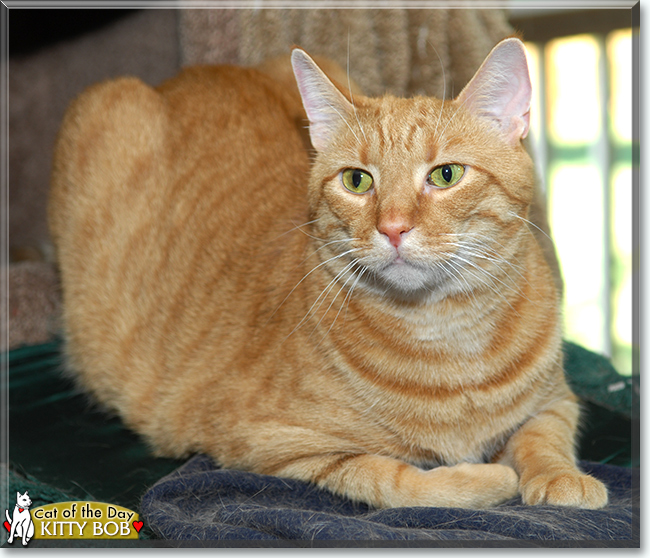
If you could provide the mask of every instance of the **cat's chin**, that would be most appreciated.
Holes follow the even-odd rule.
[[[411,264],[400,261],[399,263],[393,263],[377,271],[373,276],[372,282],[377,290],[385,295],[390,295],[396,298],[411,300],[430,298],[434,296],[443,297],[451,293],[450,283],[432,269]]]

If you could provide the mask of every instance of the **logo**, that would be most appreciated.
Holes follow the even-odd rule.
[[[7,520],[3,523],[9,534],[7,543],[11,545],[16,537],[20,537],[24,546],[32,539],[107,539],[118,540],[139,538],[139,533],[143,526],[137,513],[124,507],[100,502],[84,501],[53,503],[30,510],[31,500],[26,492],[22,495],[18,492],[16,505],[11,518],[8,509],[6,513]]]
[[[23,546],[26,546],[34,534],[34,524],[29,509],[32,503],[27,491],[23,494],[17,491],[17,503],[10,518],[9,510],[5,510],[5,514],[7,519],[4,523],[5,528],[9,531],[9,537],[7,541],[11,545],[16,537],[21,537]]]

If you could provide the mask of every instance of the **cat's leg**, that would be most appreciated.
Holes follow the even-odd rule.
[[[341,453],[317,456],[293,462],[276,473],[281,476],[286,476],[308,480],[331,491],[345,496],[353,500],[365,502],[377,508],[421,506],[440,507],[483,508],[494,506],[518,494],[518,477],[512,468],[499,464],[478,464],[462,463],[451,467],[441,466],[427,471],[393,458],[369,454]]]
[[[12,544],[15,536],[16,536],[16,532],[18,525],[18,521],[16,520],[15,513],[14,516],[11,521],[11,525],[10,532],[7,542],[8,544]]]
[[[439,467],[429,470],[424,470],[394,458],[372,454],[348,441],[302,428],[282,426],[272,427],[267,426],[243,443],[249,448],[255,448],[254,453],[247,456],[256,462],[256,466],[244,466],[262,473],[308,481],[337,494],[380,508],[414,506],[479,508],[490,507],[516,496],[518,492],[518,476],[511,467],[500,464],[476,464],[464,463],[449,467]]]
[[[23,538],[23,544],[27,544],[34,534],[34,524],[31,518],[27,520],[23,530],[24,531]]]
[[[23,546],[26,546],[29,540],[29,538],[27,534],[27,531],[26,520],[22,520],[17,529],[16,534],[20,536],[21,537],[21,541]]]
[[[579,415],[579,406],[573,397],[568,397],[543,410],[527,421],[508,441],[500,462],[512,466],[520,475],[520,490],[524,503],[529,505],[544,504],[596,509],[604,507],[608,500],[606,488],[600,481],[578,470],[576,463],[574,442]]]

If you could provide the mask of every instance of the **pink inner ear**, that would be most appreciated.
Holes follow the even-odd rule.
[[[310,135],[314,148],[318,151],[322,151],[329,144],[341,123],[346,121],[349,116],[350,108],[349,103],[309,56],[299,49],[295,49],[292,54],[292,64],[298,87],[307,116],[310,122]]]
[[[514,144],[528,135],[530,119],[530,107],[532,92],[524,45],[517,39],[506,39],[497,45],[488,56],[468,85],[464,88],[458,98],[467,108],[477,116],[490,120],[505,134],[509,142]]]

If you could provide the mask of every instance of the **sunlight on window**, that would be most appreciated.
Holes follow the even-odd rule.
[[[632,137],[632,85],[631,30],[622,30],[611,33],[607,47],[610,64],[610,86],[611,90],[610,109],[612,129],[614,135],[614,139],[620,142],[631,141]]]
[[[535,149],[536,154],[547,154],[548,164],[545,170],[549,208],[549,218],[565,283],[565,338],[594,351],[608,355],[619,372],[628,375],[632,373],[632,227],[632,50],[630,29],[611,33],[601,39],[591,35],[581,35],[552,41],[544,45],[528,45],[530,65],[534,88],[546,107],[546,137]],[[603,122],[602,103],[607,103],[607,121]],[[535,129],[537,124],[532,114],[531,128]],[[544,69],[538,61],[544,58]]]
[[[603,337],[606,330],[605,318],[602,311],[602,301],[607,292],[602,271],[606,263],[603,246],[604,224],[602,220],[603,210],[603,198],[600,194],[602,179],[598,167],[591,165],[573,165],[561,163],[553,166],[550,173],[549,208],[553,234],[565,284],[565,338],[595,351],[602,352],[604,345]]]
[[[633,342],[632,315],[633,306],[632,283],[633,270],[632,265],[632,155],[631,151],[632,131],[632,84],[631,30],[622,30],[611,33],[607,40],[607,54],[610,71],[610,96],[609,110],[615,162],[613,166],[610,199],[612,211],[611,232],[612,237],[611,274],[612,304],[613,311],[612,322],[612,361],[621,374],[630,374],[632,370],[632,346]]]
[[[597,41],[590,35],[581,35],[573,37],[554,40],[548,43],[546,50],[546,58],[548,78],[549,134],[552,140],[557,143],[572,144],[596,141],[601,129],[599,104],[598,63],[599,51]]]

